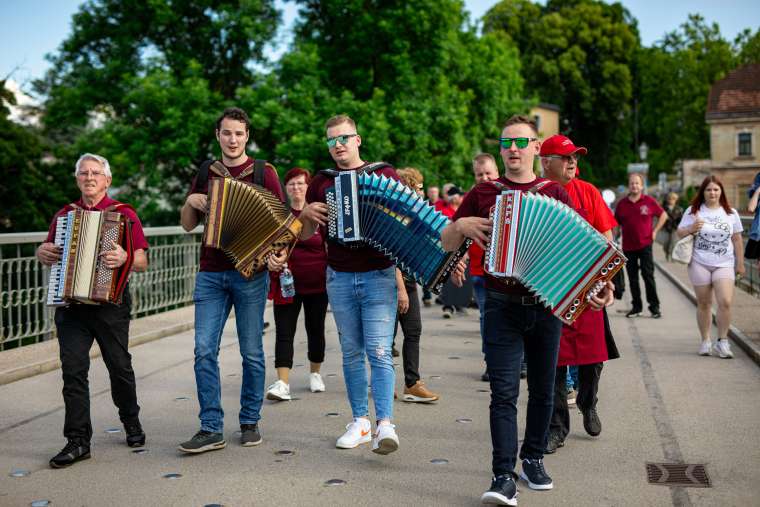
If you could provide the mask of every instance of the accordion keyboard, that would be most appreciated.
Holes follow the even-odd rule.
[[[66,272],[63,268],[64,260],[63,254],[60,259],[51,266],[47,297],[47,305],[52,306],[60,306],[66,303],[61,296],[64,279]],[[67,214],[57,218],[55,232],[54,243],[62,253],[65,249],[65,237],[68,219]]]

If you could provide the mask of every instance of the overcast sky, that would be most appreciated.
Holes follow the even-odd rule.
[[[29,81],[42,76],[48,65],[43,55],[53,52],[70,32],[71,16],[82,2],[81,0],[0,0],[0,80],[9,76],[27,90]],[[718,22],[724,36],[731,40],[744,28],[750,28],[755,31],[760,23],[760,1],[754,0],[669,0],[623,0],[623,4],[630,10],[639,23],[640,34],[644,45],[651,45],[661,38],[663,34],[676,28],[687,19],[689,13],[700,13],[709,22]],[[285,30],[281,30],[279,48],[271,53],[275,56],[286,49],[290,28],[298,10],[294,3],[277,0],[278,6],[283,9]],[[470,19],[478,19],[496,2],[492,0],[466,0],[465,5],[472,15]]]

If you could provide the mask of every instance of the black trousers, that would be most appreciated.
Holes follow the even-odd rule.
[[[137,402],[135,377],[128,346],[131,300],[126,288],[124,298],[121,305],[106,304],[96,305],[75,304],[57,309],[55,317],[62,366],[63,386],[62,392],[65,406],[64,436],[68,439],[88,443],[92,435],[88,374],[90,363],[89,352],[95,340],[98,344],[105,364],[109,372],[112,399],[118,410],[120,419],[124,425],[138,421],[139,407]]]
[[[554,387],[554,405],[549,432],[560,434],[563,440],[568,436],[570,429],[570,418],[567,400],[567,366],[561,366],[556,368]],[[596,407],[597,399],[600,378],[604,363],[578,365],[578,391],[576,397],[576,406],[583,411]]]
[[[658,312],[660,309],[660,304],[656,290],[656,286],[654,276],[654,266],[652,248],[652,244],[640,250],[628,251],[623,251],[628,259],[626,266],[630,287],[632,299],[632,309],[639,311],[643,309],[639,279],[639,269],[644,282],[647,301],[650,312]]]
[[[325,319],[328,302],[327,293],[317,293],[319,294],[295,295],[292,303],[283,305],[274,305],[274,314],[276,330],[275,357],[275,368],[285,367],[293,368],[294,344],[294,339],[297,327],[298,318],[302,305],[304,309],[308,348],[308,360],[313,363],[323,363],[325,353]]]
[[[420,378],[419,369],[419,346],[422,329],[420,309],[416,283],[405,281],[405,285],[409,299],[409,310],[404,314],[397,314],[396,322],[394,332],[394,342],[400,323],[404,336],[402,354],[405,384],[408,387],[413,387]]]

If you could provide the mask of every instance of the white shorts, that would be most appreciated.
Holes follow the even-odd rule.
[[[735,280],[735,270],[731,267],[716,267],[708,266],[692,260],[688,266],[688,275],[691,282],[694,286],[707,286],[720,279]]]

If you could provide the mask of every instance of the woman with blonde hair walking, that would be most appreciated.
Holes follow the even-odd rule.
[[[732,358],[733,356],[727,336],[731,318],[731,309],[735,278],[744,275],[744,264],[741,220],[736,210],[729,206],[722,183],[712,174],[704,179],[690,206],[685,212],[677,230],[678,237],[683,238],[690,234],[694,236],[693,253],[688,268],[688,274],[697,298],[697,323],[701,336],[700,355],[709,356],[711,352],[722,358]],[[712,314],[712,297],[714,293],[717,304],[717,322],[718,340],[713,344],[710,337]]]

